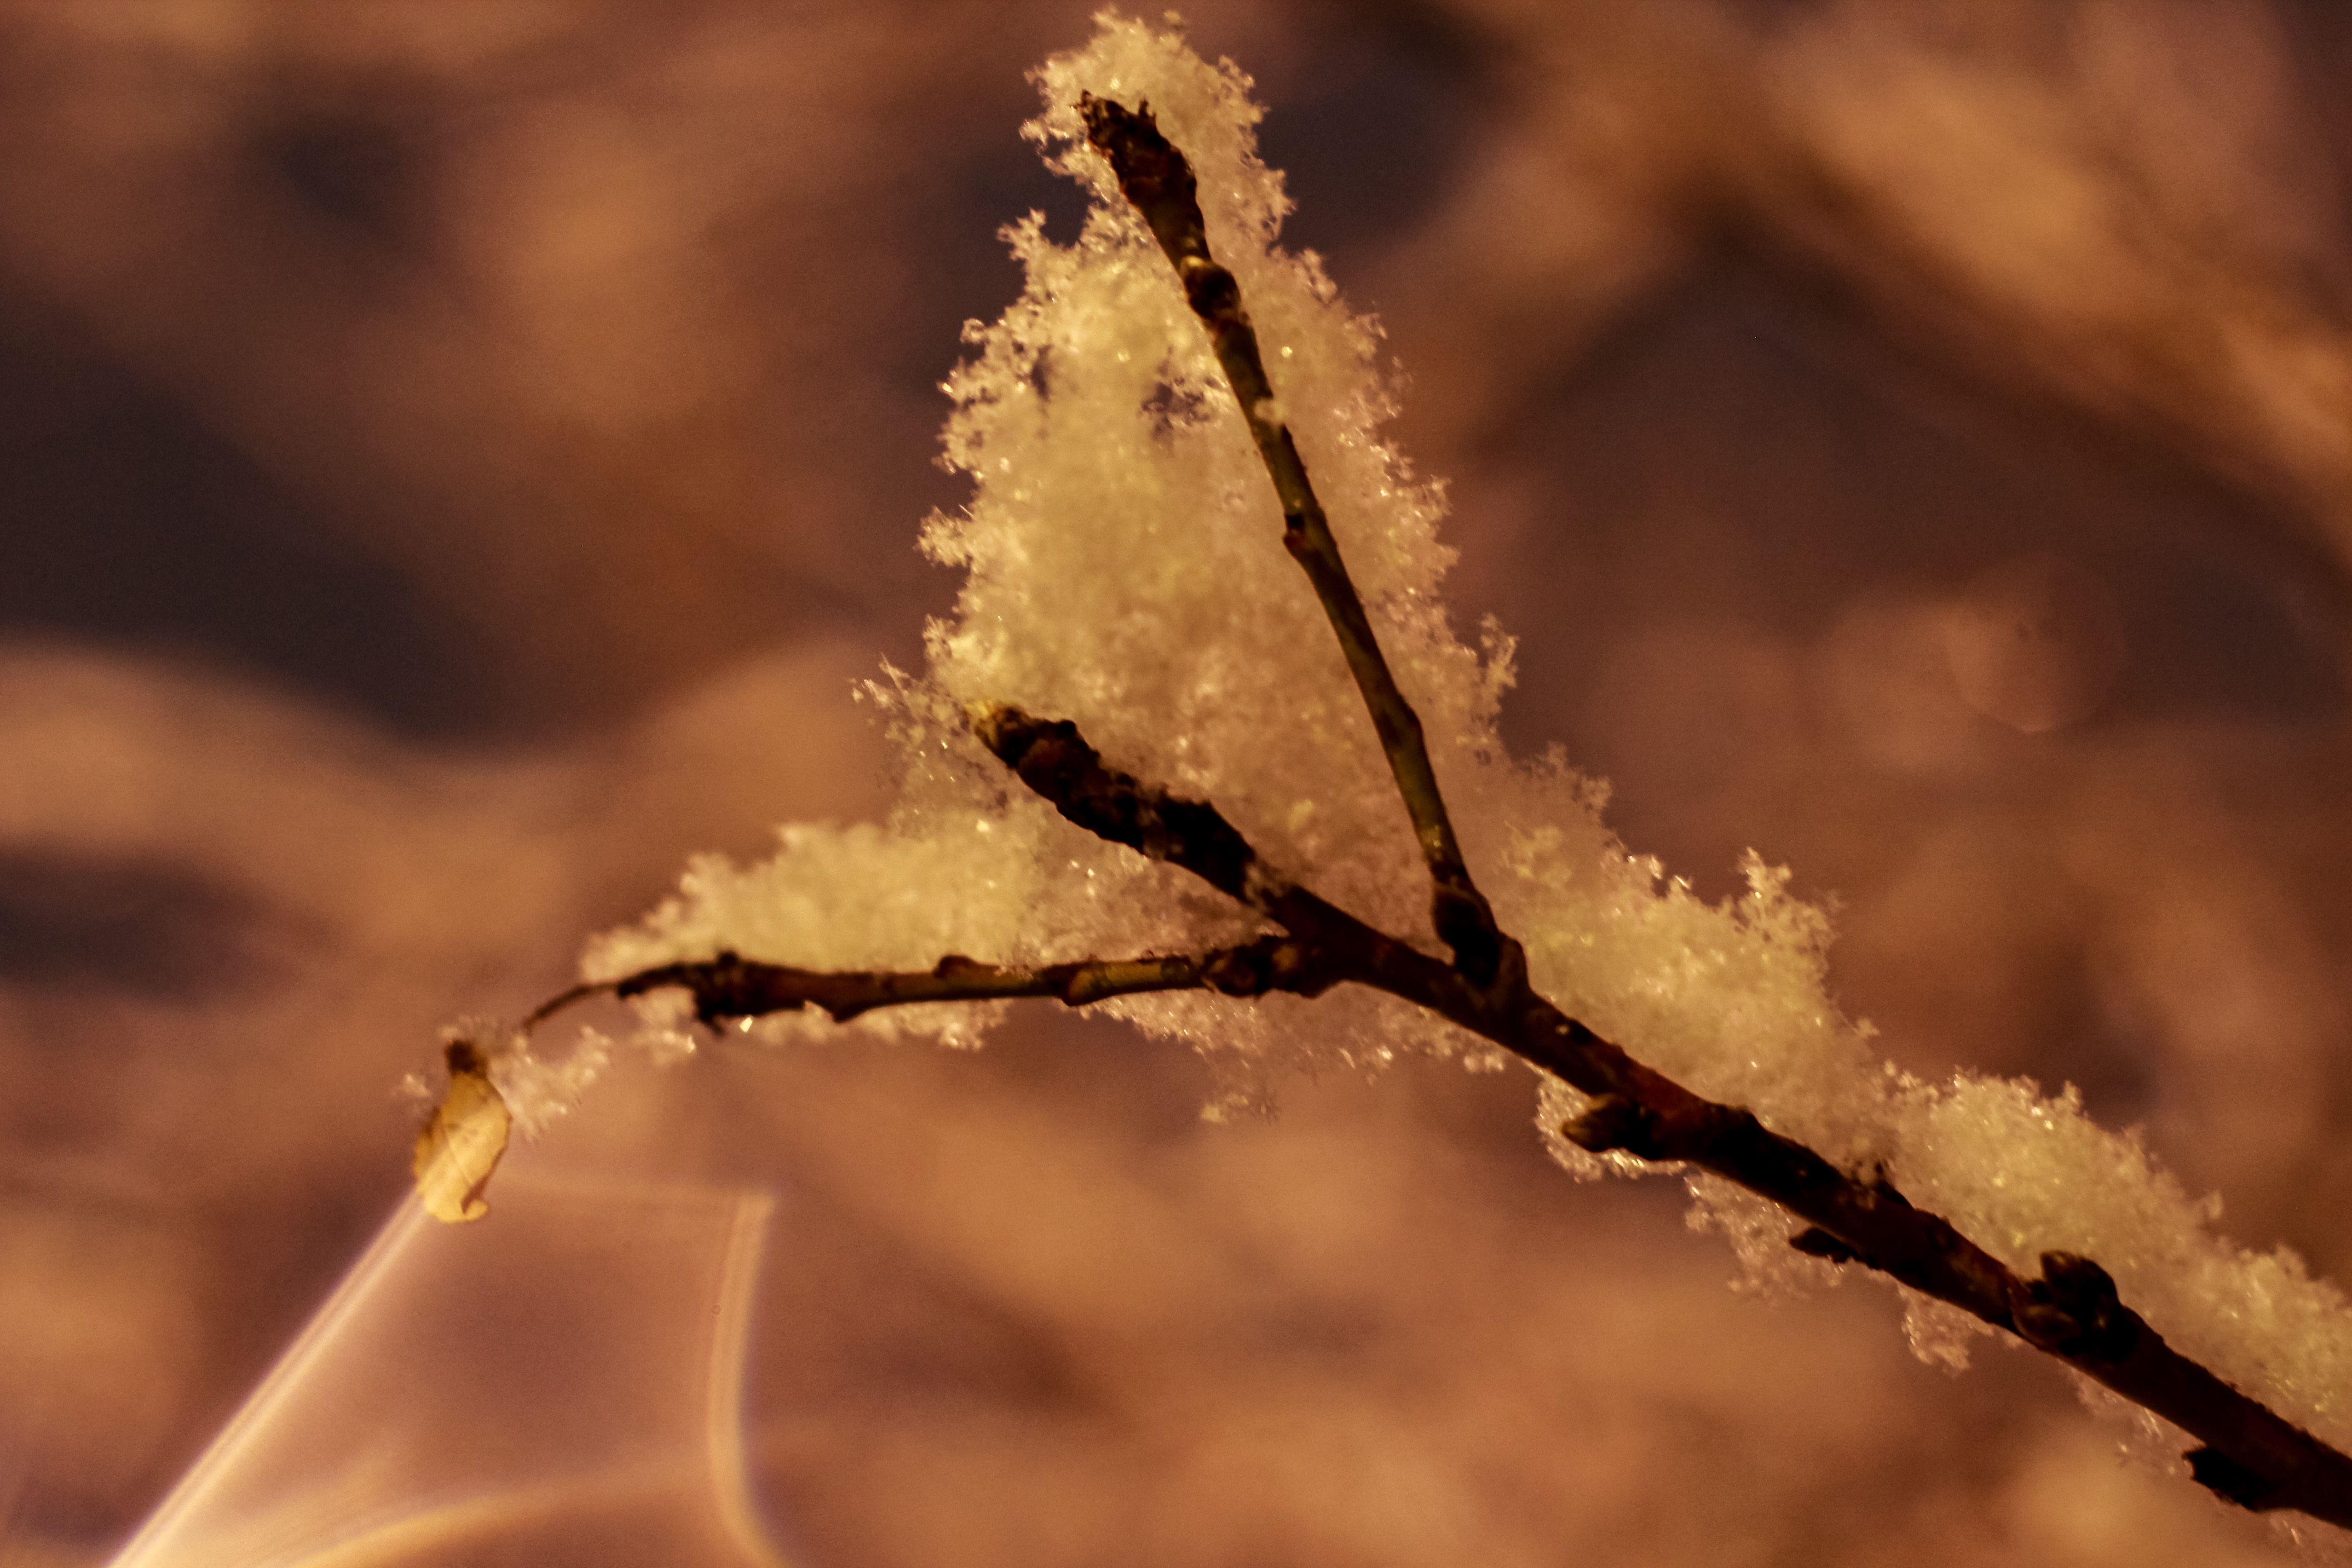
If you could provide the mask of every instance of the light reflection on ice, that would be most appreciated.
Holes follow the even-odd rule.
[[[500,1186],[497,1226],[436,1226],[408,1199],[210,1449],[118,1557],[113,1568],[350,1568],[488,1560],[782,1568],[786,1560],[761,1523],[744,1468],[741,1394],[753,1293],[773,1199],[756,1191],[601,1184],[523,1172]]]

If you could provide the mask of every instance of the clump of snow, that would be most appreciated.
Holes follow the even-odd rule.
[[[898,748],[901,800],[885,825],[787,827],[776,857],[753,868],[698,859],[670,903],[591,946],[583,967],[592,980],[721,951],[813,968],[929,967],[946,952],[1011,963],[1198,948],[1244,938],[1258,922],[1190,878],[1093,839],[1026,795],[963,731],[961,704],[982,698],[1076,721],[1115,766],[1217,804],[1272,862],[1362,917],[1429,945],[1426,886],[1405,815],[1318,603],[1283,548],[1281,518],[1240,416],[1171,269],[1084,140],[1075,106],[1082,90],[1149,107],[1196,168],[1213,247],[1240,280],[1282,403],[1400,683],[1421,714],[1473,868],[1547,995],[1644,1060],[1859,1172],[1876,1171],[2029,1275],[2047,1248],[2087,1253],[2111,1269],[2126,1299],[2181,1349],[2329,1442],[2352,1444],[2352,1313],[2290,1254],[2248,1255],[2212,1233],[2213,1208],[2186,1195],[2134,1140],[2087,1122],[2074,1095],[1973,1078],[1925,1085],[1886,1068],[1828,996],[1825,918],[1786,892],[1788,875],[1750,857],[1744,896],[1711,906],[1622,847],[1601,819],[1601,790],[1561,765],[1509,760],[1494,725],[1509,671],[1508,641],[1461,642],[1443,610],[1442,497],[1381,436],[1394,404],[1376,362],[1378,327],[1348,310],[1314,257],[1281,250],[1282,179],[1259,163],[1246,77],[1197,58],[1178,37],[1106,15],[1092,43],[1036,72],[1047,109],[1024,132],[1096,199],[1081,237],[1056,246],[1035,214],[1005,231],[1029,283],[1000,321],[966,329],[975,354],[950,377],[947,458],[974,486],[965,510],[929,521],[923,547],[967,574],[955,615],[929,628],[928,669],[867,687]],[[1391,999],[1350,989],[1313,1002],[1186,994],[1129,999],[1106,1008],[1226,1063],[1229,1109],[1285,1067],[1373,1067],[1412,1051],[1492,1066],[1491,1050]],[[1729,1237],[1755,1285],[1802,1282],[1827,1270],[1784,1246],[1794,1223],[1727,1184],[1696,1183],[1699,1218]],[[872,1012],[845,1027],[974,1042],[991,1010],[950,1006]],[[1555,1156],[1580,1176],[1611,1168],[1556,1136],[1580,1097],[1547,1079],[1538,1115]],[[1968,1339],[1949,1310],[1914,1302],[1912,1338],[1924,1357],[1955,1363]],[[772,1034],[836,1027],[795,1016]]]

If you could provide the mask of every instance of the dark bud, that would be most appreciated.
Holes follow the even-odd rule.
[[[1115,101],[1083,93],[1078,107],[1090,143],[1111,163],[1124,195],[1144,217],[1171,262],[1184,256],[1206,256],[1206,247],[1194,174],[1184,157],[1160,131],[1146,101],[1131,111]]]
[[[1247,998],[1262,995],[1273,987],[1273,953],[1266,943],[1253,943],[1244,947],[1224,951],[1214,955],[1202,971],[1202,982],[1208,988],[1224,995]]]
[[[1017,769],[1031,746],[1050,727],[1014,705],[976,700],[966,705],[964,714],[969,727],[981,742],[1009,768]]]
[[[2229,1502],[2249,1510],[2263,1510],[2274,1489],[2272,1482],[2257,1472],[2210,1446],[2188,1451],[2184,1456],[2190,1468],[2193,1479]]]
[[[1230,996],[1255,997],[1279,991],[1313,997],[1328,989],[1333,981],[1312,963],[1308,948],[1295,938],[1270,936],[1214,955],[1202,970],[1202,983],[1210,989]]]
[[[1581,1114],[1564,1122],[1559,1129],[1560,1136],[1591,1152],[1600,1153],[1622,1150],[1643,1158],[1659,1158],[1654,1119],[1648,1110],[1631,1099],[1611,1093],[1595,1098]]]
[[[1433,897],[1433,923],[1439,937],[1454,952],[1456,969],[1475,986],[1487,987],[1495,982],[1503,959],[1503,942],[1487,902],[1475,889],[1440,884]]]
[[[1234,897],[1246,899],[1246,873],[1255,856],[1244,839],[1209,805],[1175,797],[1108,767],[1071,721],[1042,720],[1009,704],[981,701],[966,705],[964,715],[972,733],[1034,793],[1053,805],[1063,816],[1106,841],[1131,847],[1150,858],[1177,863]]]
[[[1791,1247],[1803,1254],[1837,1264],[1856,1261],[1860,1256],[1853,1248],[1830,1232],[1819,1226],[1811,1226],[1789,1238]]]
[[[2112,1277],[2095,1261],[2068,1253],[2048,1252],[2042,1255],[2042,1279],[2025,1285],[2025,1299],[2012,1306],[2012,1314],[2020,1334],[2037,1347],[2066,1358],[2112,1363],[2125,1360],[2137,1342],[2142,1320],[2121,1304]]]
[[[1190,307],[1197,316],[1211,321],[1240,317],[1238,284],[1230,270],[1203,258],[1190,257],[1178,268]]]
[[[751,968],[733,950],[725,950],[692,975],[688,982],[695,996],[697,1020],[712,1028],[740,1017],[753,1016],[764,1010],[753,994],[754,976]]]

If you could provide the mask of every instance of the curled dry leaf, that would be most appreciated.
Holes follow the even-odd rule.
[[[413,1168],[419,1197],[426,1211],[439,1221],[453,1224],[477,1220],[490,1212],[483,1193],[507,1147],[512,1122],[510,1111],[488,1075],[487,1062],[473,1043],[460,1039],[446,1046],[449,1087],[415,1143]]]

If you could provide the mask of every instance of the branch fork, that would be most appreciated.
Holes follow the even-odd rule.
[[[2201,1442],[2185,1457],[2196,1481],[2248,1510],[2294,1509],[2352,1528],[2352,1461],[2179,1354],[2120,1299],[2111,1275],[2091,1258],[2045,1251],[2039,1279],[2023,1279],[1940,1217],[1916,1207],[1879,1173],[1859,1177],[1765,1126],[1748,1110],[1708,1100],[1640,1063],[1532,989],[1520,944],[1503,931],[1466,867],[1416,714],[1397,688],[1276,401],[1236,279],[1212,257],[1192,168],[1149,112],[1087,94],[1077,105],[1088,136],[1165,254],[1214,349],[1276,493],[1287,546],[1320,599],[1377,732],[1430,877],[1433,925],[1454,956],[1450,964],[1357,919],[1267,864],[1216,808],[1108,767],[1074,725],[997,703],[972,703],[964,715],[974,736],[1026,786],[1086,832],[1192,873],[1278,928],[1246,943],[1204,952],[1010,968],[949,954],[929,971],[825,973],[754,962],[730,952],[567,991],[533,1014],[526,1028],[585,995],[684,988],[706,1026],[813,1006],[843,1022],[875,1008],[929,1002],[1051,998],[1075,1007],[1136,994],[1192,989],[1244,998],[1281,992],[1312,997],[1341,983],[1367,985],[1426,1008],[1559,1078],[1592,1098],[1559,1131],[1580,1148],[1699,1166],[1777,1203],[1803,1223],[1790,1245],[1827,1262],[1864,1264],[2007,1331],[2177,1425]]]

